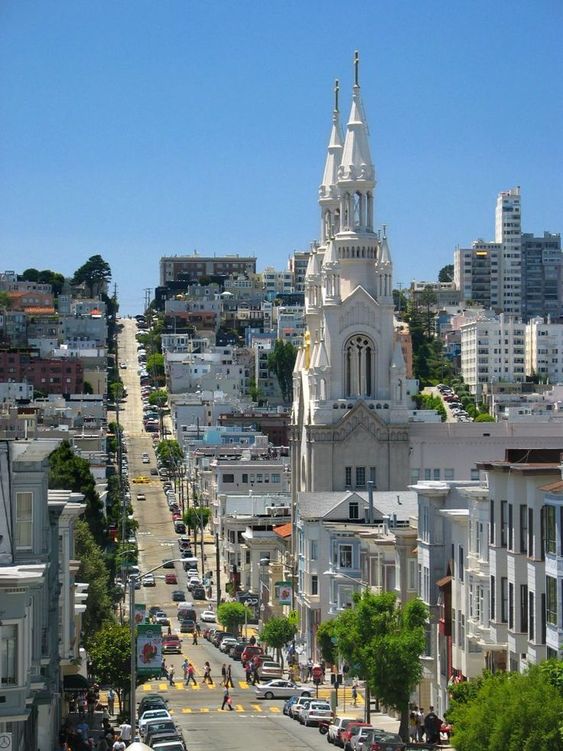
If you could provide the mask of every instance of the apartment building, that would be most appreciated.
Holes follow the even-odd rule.
[[[521,312],[522,300],[522,280],[521,207],[520,186],[502,192],[498,194],[495,215],[495,242],[500,245],[500,269],[499,304],[502,311],[506,314],[519,316]]]
[[[537,236],[527,233],[523,233],[521,238],[522,250],[522,317],[525,322],[537,316],[549,316],[553,322],[560,322],[563,315],[563,257],[561,249],[561,235],[544,232],[543,236]]]
[[[534,318],[526,325],[526,374],[538,376],[541,380],[554,384],[563,384],[563,323],[553,323],[542,318]]]
[[[238,254],[226,255],[201,255],[196,251],[191,255],[162,256],[160,260],[160,286],[164,288],[169,282],[182,281],[199,281],[202,277],[219,276],[229,276],[235,274],[256,274],[256,256],[242,256]]]
[[[502,314],[498,317],[484,317],[461,326],[461,372],[466,383],[473,393],[480,394],[483,384],[502,381],[521,382],[525,381],[525,344],[526,326],[515,318]]]
[[[489,242],[480,239],[473,242],[471,248],[457,248],[454,252],[454,286],[459,290],[462,301],[470,301],[487,309],[500,310],[500,270],[501,244]]]

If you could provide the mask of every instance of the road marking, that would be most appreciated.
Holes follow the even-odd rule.
[[[208,707],[201,707],[200,709],[200,713],[209,713],[209,711],[210,711]]]
[[[238,704],[236,704],[235,707],[236,712],[244,712],[244,708],[242,705]]]
[[[240,688],[245,689],[246,689],[250,686],[249,685],[246,681],[240,680],[238,681]]]
[[[181,689],[183,686],[182,682],[175,682],[174,685],[176,688],[177,689]]]
[[[269,708],[270,712],[275,713],[280,713],[281,711],[280,707],[272,706],[270,707]]]
[[[183,707],[181,710],[181,712],[185,714],[192,713],[192,708],[190,707]]]
[[[262,712],[262,708],[257,704],[251,704],[251,706],[254,710],[258,712]]]
[[[168,689],[168,685],[165,683],[159,683],[158,686],[159,690],[162,691],[167,691]]]

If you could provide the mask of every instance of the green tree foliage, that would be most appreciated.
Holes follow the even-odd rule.
[[[147,364],[146,368],[149,375],[155,384],[163,383],[165,373],[164,356],[160,353],[156,352],[147,356]]]
[[[172,469],[178,465],[183,459],[183,452],[178,442],[174,439],[160,441],[158,444],[155,451],[158,458],[168,469]]]
[[[270,618],[265,624],[261,632],[260,636],[262,640],[271,647],[276,650],[278,662],[280,661],[283,669],[283,656],[281,651],[284,646],[294,638],[298,627],[287,617],[281,616]]]
[[[66,280],[63,274],[46,269],[40,271],[34,268],[27,268],[18,278],[23,281],[30,281],[43,284],[50,284],[55,297],[61,293]]]
[[[111,686],[117,691],[120,710],[123,706],[123,698],[128,695],[130,688],[131,632],[128,624],[122,625],[116,623],[106,625],[99,630],[89,643],[89,654],[93,664],[93,672],[98,683]],[[145,679],[141,677],[137,680],[138,685]]]
[[[422,301],[426,300],[426,309],[410,300],[407,310],[404,315],[404,319],[408,322],[413,348],[413,366],[414,376],[419,379],[421,386],[431,385],[440,382],[447,382],[453,375],[452,365],[444,355],[442,341],[434,336],[434,321],[435,315],[432,308],[430,292],[433,296],[435,294],[430,290],[427,299],[421,295]]]
[[[226,630],[237,634],[242,624],[251,618],[251,613],[248,607],[239,602],[227,602],[219,605],[217,609],[217,620]]]
[[[443,422],[447,420],[447,414],[442,400],[439,396],[432,394],[421,393],[415,396],[415,399],[418,409],[432,410],[436,410],[440,415]]]
[[[84,459],[75,455],[69,442],[64,440],[51,454],[49,460],[49,489],[65,489],[84,494],[86,506],[85,518],[97,544],[103,546],[105,542],[105,531],[102,513],[102,504],[95,487],[95,481],[90,469],[88,462]]]
[[[102,293],[105,289],[111,279],[111,269],[109,264],[103,259],[101,255],[97,254],[92,256],[80,267],[76,270],[72,279],[72,284],[77,285],[84,284],[92,297]]]
[[[495,418],[491,415],[487,413],[479,413],[474,419],[475,422],[495,422]]]
[[[353,606],[336,617],[334,628],[338,652],[347,660],[353,673],[365,679],[371,692],[385,704],[397,710],[401,715],[400,734],[406,740],[408,736],[409,701],[412,692],[421,679],[422,667],[420,659],[425,647],[425,625],[429,617],[428,609],[418,598],[403,604],[398,604],[395,595],[391,592],[375,595],[368,591],[355,596]]]
[[[88,644],[96,632],[107,622],[113,622],[112,602],[109,593],[109,575],[102,549],[97,545],[86,521],[78,520],[75,525],[75,554],[80,563],[77,579],[82,582],[89,584],[85,611],[82,621],[85,643]]]
[[[396,312],[402,315],[407,309],[408,300],[406,295],[404,291],[397,289],[393,289],[392,293],[393,297],[394,307]]]
[[[441,268],[438,275],[438,282],[444,283],[453,282],[454,278],[454,264],[448,264]]]
[[[321,623],[317,631],[317,643],[321,653],[322,657],[330,666],[337,662],[336,635],[336,624],[335,620],[328,620]]]
[[[191,506],[184,512],[183,519],[186,526],[194,533],[194,545],[197,544],[198,534],[199,532],[203,533],[203,530],[207,525],[210,519],[211,511],[208,507],[200,506]]]
[[[157,389],[150,393],[148,401],[150,405],[162,407],[166,406],[168,398],[168,393],[166,389]]]
[[[496,751],[501,748],[510,751],[563,751],[563,741],[561,731],[563,716],[563,695],[554,675],[561,670],[532,666],[527,673],[501,673],[485,675],[462,693],[452,691],[448,719],[454,726],[452,742],[457,751]]]
[[[292,394],[293,371],[297,353],[295,346],[291,343],[278,339],[275,343],[273,351],[268,355],[268,367],[276,375],[280,388],[283,400],[287,403],[291,402]]]
[[[9,308],[11,303],[10,297],[9,297],[8,293],[4,291],[0,291],[0,308],[1,310],[5,310]]]

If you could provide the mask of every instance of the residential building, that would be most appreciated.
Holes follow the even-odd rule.
[[[561,234],[552,234],[548,232],[544,232],[543,236],[536,237],[532,234],[524,233],[521,238],[522,268],[522,317],[525,322],[537,316],[545,317],[549,316],[552,322],[561,322],[563,315],[563,257],[561,249]]]
[[[199,281],[202,277],[221,276],[229,276],[235,274],[256,274],[256,256],[239,256],[239,254],[227,255],[201,255],[196,251],[191,255],[185,255],[165,256],[160,258],[160,286],[165,287],[167,283],[180,280],[187,281]]]
[[[459,290],[462,301],[470,301],[487,309],[492,309],[498,312],[501,308],[500,303],[501,292],[500,287],[500,272],[501,244],[489,242],[481,239],[474,241],[471,248],[457,248],[454,252],[454,285]]]
[[[504,314],[520,316],[522,304],[522,264],[521,223],[521,205],[520,186],[498,193],[495,216],[495,242],[501,246],[500,258],[499,306]]]
[[[541,381],[557,384],[563,384],[563,323],[553,323],[549,320],[545,320],[537,317],[530,320],[526,327],[526,375],[536,375]]]
[[[288,268],[293,276],[293,287],[295,292],[302,293],[305,291],[305,279],[310,253],[312,251],[301,251],[295,250],[290,256],[288,260]]]
[[[282,292],[290,293],[294,291],[294,277],[291,270],[277,270],[270,266],[264,269],[261,275],[263,283],[264,293],[269,296],[275,296],[277,292]]]
[[[9,349],[0,350],[0,381],[12,381],[19,382],[26,381],[33,386],[35,390],[45,393],[62,394],[79,393],[83,391],[84,376],[82,363],[77,359],[62,360],[58,359],[44,359],[37,356],[34,352]]]

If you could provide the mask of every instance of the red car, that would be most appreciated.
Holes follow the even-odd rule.
[[[162,642],[162,653],[174,653],[181,654],[182,649],[181,644],[181,640],[179,636],[175,634],[167,636],[165,636]]]
[[[177,584],[177,577],[175,573],[167,573],[165,576],[165,583],[168,584]]]
[[[358,721],[356,722],[350,722],[345,729],[341,732],[340,739],[341,745],[346,751],[350,751],[351,747],[350,740],[351,742],[351,737],[357,733],[361,727],[372,727],[369,723]]]
[[[182,514],[178,512],[174,512],[172,515],[172,520],[175,521],[182,521]]]

